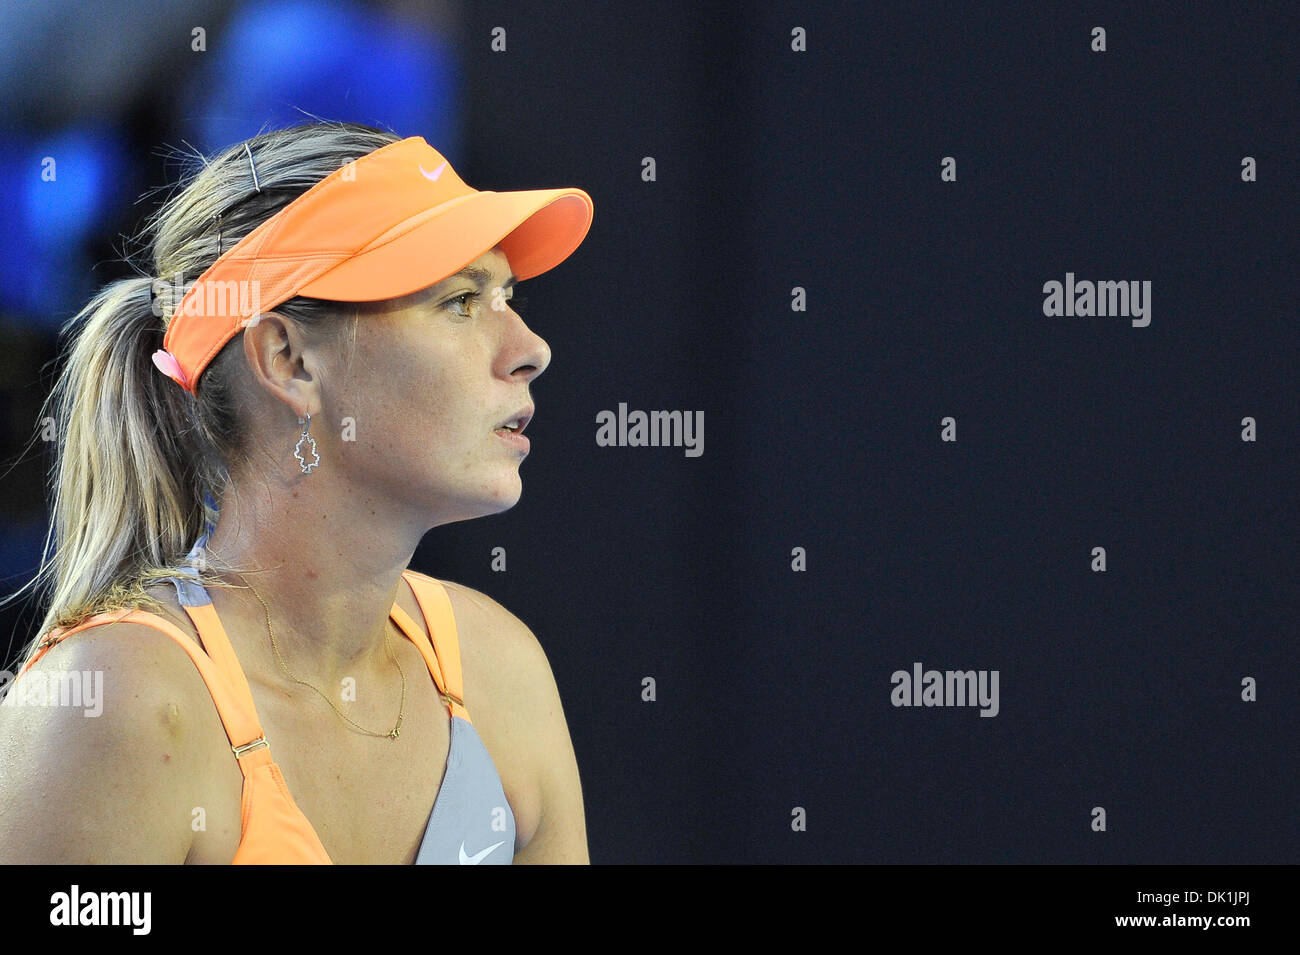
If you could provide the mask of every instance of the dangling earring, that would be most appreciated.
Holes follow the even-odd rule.
[[[299,462],[304,474],[308,473],[321,462],[316,449],[316,442],[308,433],[311,416],[308,412],[305,425],[302,418],[298,417],[299,423],[304,425],[302,433],[294,449],[294,456]],[[300,452],[301,446],[304,440],[310,442],[310,453],[314,456],[314,460],[310,465],[305,461]]]

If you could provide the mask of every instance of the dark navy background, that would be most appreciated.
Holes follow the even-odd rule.
[[[550,656],[580,764],[593,862],[1295,863],[1300,855],[1297,809],[1296,386],[1297,14],[1292,4],[1056,3],[1026,5],[688,4],[469,4],[459,25],[464,141],[452,164],[477,189],[581,186],[594,197],[595,221],[585,244],[562,266],[521,286],[527,320],[551,344],[553,363],[532,387],[537,407],[521,502],[508,513],[432,530],[412,566],[486,591],[532,627]],[[918,661],[927,668],[1000,671],[1000,715],[981,719],[976,708],[893,708],[889,675]],[[628,408],[704,411],[704,450],[595,446],[596,414]],[[1135,329],[1127,317],[1044,317],[1042,285],[1079,280],[1151,280],[1151,325]],[[15,334],[4,392],[11,419],[5,467],[30,438],[35,414],[18,397],[54,341]],[[26,466],[0,480],[11,527],[41,515],[40,467]],[[151,127],[146,105],[129,134],[149,184],[163,181],[151,148],[186,137],[184,118]],[[26,639],[33,615],[9,606],[0,624]],[[126,191],[119,198],[122,231],[142,212]],[[17,587],[36,567],[17,557],[6,572]],[[1090,572],[1092,547],[1106,547],[1108,572]],[[507,28],[508,53],[489,50],[493,27]],[[791,572],[791,548],[807,548],[808,572]],[[808,53],[789,50],[793,26],[806,28]],[[957,443],[939,441],[944,416],[957,418]],[[1092,27],[1107,29],[1107,53],[1090,51]],[[956,158],[958,182],[940,181],[942,157]],[[1108,832],[1090,831],[1092,807],[1106,808]],[[1240,701],[1244,676],[1258,680],[1258,702]],[[807,312],[790,311],[792,287],[807,289]],[[1242,157],[1258,162],[1258,182],[1240,181]],[[1240,441],[1244,416],[1258,421],[1258,442]],[[490,571],[495,546],[508,551],[508,573]],[[807,809],[807,832],[791,831],[792,808]],[[658,181],[640,180],[644,156],[655,157]],[[645,676],[657,680],[657,702],[640,701]],[[97,283],[127,273],[98,267]]]

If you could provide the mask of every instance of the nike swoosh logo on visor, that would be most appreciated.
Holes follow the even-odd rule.
[[[472,856],[466,854],[464,841],[462,841],[459,850],[459,860],[461,865],[476,865],[480,863],[482,859],[504,843],[503,841],[493,845]]]
[[[446,160],[433,172],[425,171],[421,163],[419,167],[421,174],[426,178],[432,181],[436,181],[440,176],[447,164]]]

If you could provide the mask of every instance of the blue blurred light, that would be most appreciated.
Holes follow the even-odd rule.
[[[112,176],[111,147],[104,136],[85,129],[70,129],[38,145],[36,153],[28,157],[27,168],[34,172],[25,177],[24,209],[33,241],[47,248],[66,242],[79,242],[95,227],[106,206],[105,188]],[[46,181],[43,175],[48,167],[54,181]]]
[[[0,178],[13,185],[0,206],[0,228],[8,241],[7,255],[0,261],[0,306],[30,316],[42,325],[55,326],[66,316],[59,313],[75,310],[85,283],[74,279],[88,268],[84,256],[86,240],[103,232],[121,194],[125,154],[124,145],[113,128],[69,127],[48,136],[35,139],[17,130],[6,130],[0,137]]]
[[[459,137],[459,118],[450,108],[458,101],[457,74],[451,46],[431,32],[421,32],[347,0],[294,0],[280,3],[254,2],[240,7],[224,29],[220,44],[204,55],[213,58],[191,78],[182,115],[183,125],[195,127],[200,147],[208,153],[248,138],[264,128],[278,128],[312,121],[312,116],[391,128],[402,135],[420,135],[454,154]]]

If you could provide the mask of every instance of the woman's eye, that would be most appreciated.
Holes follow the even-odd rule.
[[[479,293],[473,292],[468,292],[457,296],[449,300],[444,304],[449,306],[455,303],[464,301],[463,307],[468,307],[470,301],[479,298]],[[517,313],[522,315],[521,308],[527,299],[523,297],[515,295],[510,298],[503,300]]]
[[[478,293],[472,292],[468,292],[457,296],[447,301],[444,305],[450,305],[456,302],[460,302],[463,300],[471,300],[477,297]],[[468,301],[464,304],[468,307]]]

